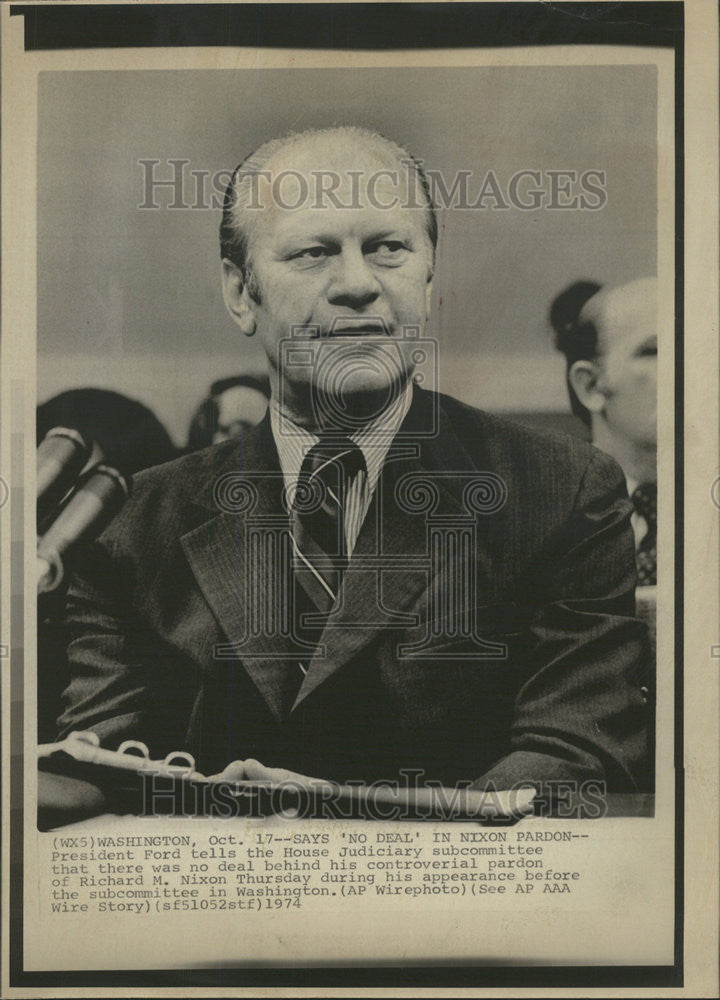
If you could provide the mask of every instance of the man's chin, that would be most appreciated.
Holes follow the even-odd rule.
[[[411,373],[390,380],[374,377],[363,371],[347,372],[341,380],[333,380],[329,384],[318,381],[304,387],[307,402],[312,413],[312,422],[319,426],[332,426],[350,433],[355,429],[385,412],[404,393]]]
[[[341,380],[330,385],[321,385],[316,386],[317,391],[323,395],[331,396],[340,400],[346,399],[349,406],[366,398],[385,399],[388,406],[403,391],[409,378],[409,373],[398,372],[393,378],[382,378],[373,373],[368,373],[361,370],[356,372],[346,372]]]

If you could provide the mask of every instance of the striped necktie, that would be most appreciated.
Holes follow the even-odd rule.
[[[344,507],[350,481],[366,465],[359,447],[347,438],[334,438],[322,439],[307,453],[300,472],[292,506],[292,523],[295,625],[296,636],[307,642],[317,643],[324,625],[336,600],[348,561],[344,519]],[[307,668],[307,660],[297,662],[303,676]]]
[[[656,586],[657,542],[657,483],[644,483],[637,487],[632,495],[631,500],[636,511],[645,521],[647,525],[647,532],[637,547],[636,558],[638,573],[638,584],[642,586]]]

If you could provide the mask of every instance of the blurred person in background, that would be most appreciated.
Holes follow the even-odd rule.
[[[270,395],[269,379],[263,375],[243,374],[222,379],[214,382],[207,397],[201,402],[192,419],[188,434],[187,451],[197,451],[214,444],[234,438],[260,423],[266,412]]]
[[[572,411],[589,428],[592,443],[615,459],[623,470],[634,511],[631,522],[635,538],[637,574],[636,614],[647,624],[654,661],[656,648],[657,516],[657,278],[647,277],[606,289],[593,282],[579,281],[570,286],[553,301],[549,317],[556,334],[556,346],[566,356],[568,389]],[[649,785],[654,784],[654,711],[649,714],[650,759]],[[655,680],[652,674],[642,693],[652,707],[655,702]]]
[[[579,315],[586,302],[601,290],[602,285],[595,281],[583,279],[574,282],[557,295],[551,304],[548,318],[554,333],[555,347],[564,354],[567,363],[566,378],[571,410],[574,417],[578,418],[577,427],[581,424],[585,441],[590,439],[591,422],[588,411],[580,402],[574,391],[570,379],[570,371],[574,363],[579,360],[591,360],[597,357],[597,339],[595,331],[586,331],[579,329]]]
[[[601,288],[590,282],[578,282],[566,289],[551,305],[550,320],[556,332],[556,346],[566,356],[567,380],[572,411],[590,428],[592,444],[617,460],[625,474],[629,494],[635,510],[632,521],[635,534],[639,584],[653,586],[656,582],[657,480],[657,278],[645,277],[613,288]]]
[[[174,459],[180,454],[162,423],[148,407],[117,392],[96,388],[78,388],[63,392],[38,406],[36,416],[36,435],[38,445],[53,427],[64,427],[78,431],[92,449],[91,464],[102,461],[127,475]]]

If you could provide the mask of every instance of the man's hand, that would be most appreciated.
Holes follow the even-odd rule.
[[[236,760],[227,765],[223,771],[217,774],[209,776],[207,780],[220,782],[247,781],[266,781],[274,783],[290,782],[294,784],[309,787],[319,784],[326,784],[321,780],[284,769],[267,767],[255,759],[250,758],[245,760]]]

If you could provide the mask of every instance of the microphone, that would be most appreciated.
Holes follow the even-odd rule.
[[[58,426],[49,431],[37,449],[36,457],[37,477],[37,508],[39,522],[62,499],[75,482],[90,456],[90,448],[80,433],[75,430]]]
[[[129,495],[129,483],[116,469],[103,465],[97,465],[90,469],[81,479],[75,491],[58,516],[38,542],[37,553],[37,588],[39,593],[45,593],[58,587],[62,581],[64,573],[63,559],[79,542],[98,535],[118,512]]]

